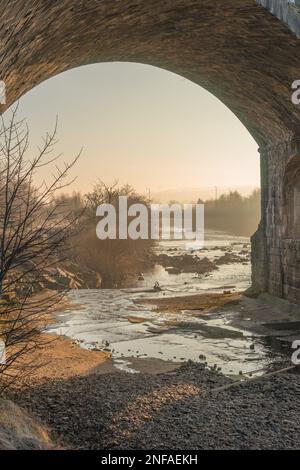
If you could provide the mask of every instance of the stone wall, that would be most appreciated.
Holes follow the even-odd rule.
[[[261,149],[262,199],[262,206],[263,214],[261,223],[257,233],[252,237],[253,255],[252,259],[253,265],[253,286],[260,291],[266,291],[273,295],[286,298],[293,302],[300,302],[300,239],[290,238],[286,228],[285,178],[287,165],[291,160],[300,154],[300,142],[296,139],[292,142]]]

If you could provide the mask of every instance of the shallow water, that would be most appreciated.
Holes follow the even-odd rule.
[[[144,281],[131,280],[126,288],[121,289],[81,290],[74,290],[69,293],[71,300],[78,304],[78,309],[65,310],[57,315],[57,324],[49,328],[49,332],[64,335],[74,339],[84,348],[107,350],[111,351],[117,368],[132,373],[136,372],[130,362],[130,357],[156,358],[176,362],[191,360],[198,362],[207,362],[209,366],[220,367],[224,373],[229,375],[246,374],[266,368],[271,360],[268,349],[261,344],[253,344],[253,339],[250,333],[230,327],[230,314],[220,315],[203,319],[193,311],[183,311],[179,313],[167,314],[154,312],[155,306],[133,303],[138,299],[208,292],[223,292],[225,286],[234,285],[232,291],[246,289],[250,284],[250,262],[224,265],[207,276],[199,277],[191,273],[175,275],[169,275],[162,266],[157,266],[151,271],[144,274]],[[195,253],[200,257],[206,257],[213,260],[223,255],[227,246],[238,253],[249,244],[249,238],[229,236],[220,232],[210,232],[206,237],[205,251]],[[173,250],[176,255],[183,253],[184,248],[183,241],[160,242],[157,252],[171,255]],[[145,292],[157,280],[163,288],[163,292]]]
[[[225,286],[232,285],[236,286],[236,290],[244,290],[248,288],[250,284],[251,272],[250,260],[247,260],[245,265],[240,263],[221,265],[218,270],[214,271],[207,276],[198,276],[193,273],[184,273],[176,275],[171,275],[161,266],[157,265],[153,270],[148,273],[144,273],[145,280],[137,282],[140,288],[148,288],[153,286],[156,280],[163,286],[165,293],[171,292],[171,295],[177,295],[191,293],[199,293],[207,291],[223,292]],[[200,258],[207,258],[212,261],[217,259],[224,255],[226,249],[231,249],[233,253],[238,254],[246,245],[250,254],[250,240],[246,237],[240,237],[227,234],[220,232],[208,231],[205,235],[205,245],[204,249],[191,253],[191,257],[196,255]],[[176,256],[186,254],[185,241],[175,240],[173,241],[161,241],[157,249],[157,254],[166,254],[170,256],[174,255]],[[127,286],[131,286],[134,281],[130,279]]]

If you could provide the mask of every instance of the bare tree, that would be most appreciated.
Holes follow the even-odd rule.
[[[118,232],[119,206],[119,196],[127,196],[128,206],[136,203],[148,205],[150,200],[144,195],[138,193],[130,184],[119,185],[117,179],[110,183],[106,183],[99,178],[90,193],[84,195],[84,199],[86,206],[83,212],[83,216],[80,222],[84,228],[73,242],[75,259],[79,265],[87,268],[92,271],[97,272],[101,278],[101,284],[103,288],[108,288],[121,287],[127,277],[135,275],[152,264],[151,258],[154,244],[150,239],[148,240],[114,239],[99,240],[97,237],[95,227],[99,219],[95,213],[99,204],[107,203],[111,204],[116,208],[117,228]],[[129,222],[133,217],[128,216]]]
[[[104,203],[113,204],[117,209],[118,201],[120,196],[127,196],[128,204],[141,203],[148,206],[150,202],[148,198],[141,194],[138,194],[134,188],[128,184],[125,184],[121,186],[118,185],[118,180],[116,179],[111,183],[107,184],[102,180],[98,178],[98,179],[91,192],[87,193],[84,197],[86,205],[85,214],[93,219],[96,217],[96,210],[98,206]]]
[[[66,214],[56,197],[57,192],[70,185],[69,173],[79,157],[74,158],[70,163],[66,163],[60,168],[57,162],[61,155],[54,154],[57,131],[57,121],[52,134],[47,133],[34,157],[28,158],[29,146],[29,132],[25,121],[17,119],[17,107],[6,121],[2,118],[0,130],[0,339],[4,342],[6,350],[6,362],[0,365],[0,390],[18,378],[20,373],[25,374],[30,370],[28,359],[24,360],[24,356],[30,357],[29,353],[39,346],[41,328],[47,323],[47,316],[61,299],[65,292],[51,292],[48,296],[31,297],[41,285],[43,277],[48,269],[67,257],[65,242],[74,228],[75,218],[72,214]],[[53,172],[50,179],[37,185],[37,177],[40,170],[45,167]]]
[[[99,178],[93,188],[93,190],[85,195],[86,209],[86,215],[93,219],[96,217],[96,210],[99,205],[105,203],[116,204],[117,199],[120,194],[120,189],[118,186],[118,180],[114,180],[111,184],[107,184]]]

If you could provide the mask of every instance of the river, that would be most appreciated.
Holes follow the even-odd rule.
[[[250,284],[251,271],[250,260],[250,242],[248,238],[230,235],[222,232],[207,231],[205,235],[205,248],[195,254],[201,258],[205,257],[213,261],[223,256],[226,252],[239,254],[244,252],[245,262],[224,264],[210,273],[200,276],[193,273],[170,274],[161,266],[157,265],[148,272],[144,273],[144,280],[130,279],[123,289],[73,290],[68,294],[75,306],[57,314],[57,322],[49,328],[49,332],[73,338],[81,347],[110,351],[116,368],[133,373],[137,372],[132,363],[131,358],[154,358],[166,361],[183,362],[188,360],[206,362],[211,366],[219,368],[227,375],[250,374],[253,370],[265,368],[269,361],[269,354],[262,344],[255,347],[255,352],[251,347],[253,340],[251,333],[234,328],[230,324],[230,312],[225,315],[214,315],[203,318],[196,316],[194,311],[182,311],[175,314],[154,312],[154,305],[135,303],[135,300],[160,297],[219,292],[229,289],[233,292],[245,290]],[[157,248],[158,254],[165,253],[177,255],[185,252],[184,241],[161,241]],[[149,292],[156,280],[164,290],[160,292]]]

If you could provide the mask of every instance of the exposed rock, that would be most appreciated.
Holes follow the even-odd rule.
[[[214,263],[207,258],[200,258],[196,256],[192,256],[188,254],[170,256],[165,254],[161,254],[156,257],[156,262],[166,268],[169,274],[191,273],[204,274],[212,271],[218,269]]]
[[[240,256],[236,253],[232,252],[227,252],[216,260],[215,259],[215,264],[218,266],[226,264],[241,263],[245,262],[245,256]]]

